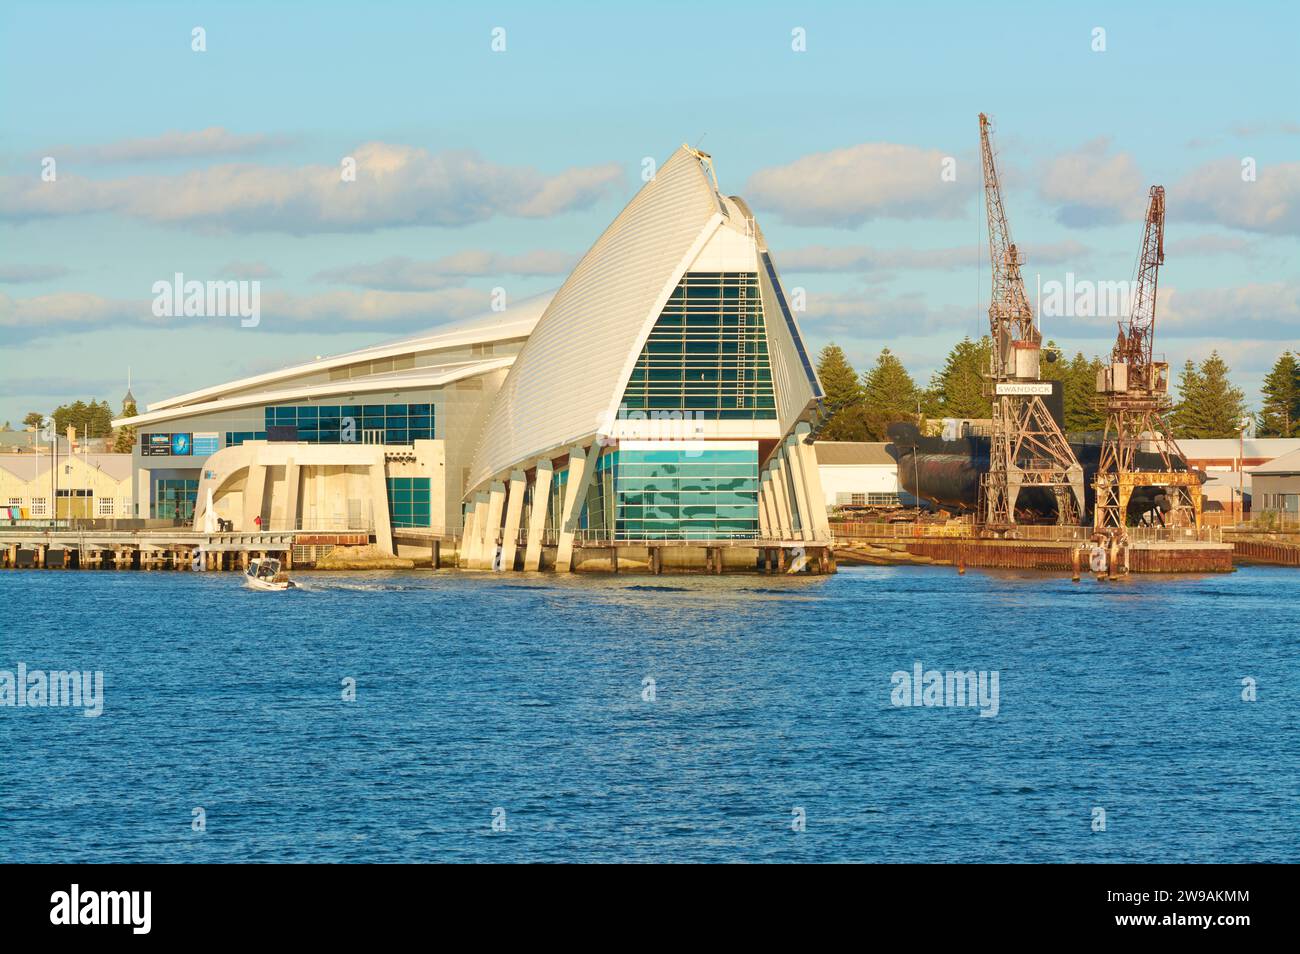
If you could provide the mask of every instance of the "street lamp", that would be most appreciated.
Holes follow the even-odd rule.
[[[52,531],[56,528],[57,512],[57,430],[55,421],[52,417],[43,420],[43,427],[48,427],[51,443],[51,509],[50,514]]]

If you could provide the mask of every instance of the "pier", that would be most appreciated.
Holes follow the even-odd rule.
[[[372,533],[289,530],[212,533],[182,529],[117,529],[0,527],[0,568],[90,570],[244,571],[253,558],[274,557],[287,568],[311,568],[338,548],[373,546]],[[573,544],[573,572],[645,572],[656,576],[668,572],[720,574],[727,572],[822,575],[836,572],[835,548],[824,542],[757,539],[620,541],[578,535]],[[461,568],[502,571],[505,548],[498,543],[492,560],[473,564],[462,551],[461,537],[420,528],[394,528],[394,549],[414,567],[430,569]],[[536,570],[556,571],[558,543],[552,539],[541,546]],[[512,569],[525,559],[521,546],[511,552]]]
[[[999,569],[1021,569],[1078,574],[1088,572],[1093,550],[1104,550],[1107,576],[1126,573],[1182,573],[1231,572],[1238,545],[1220,528],[1177,528],[1131,527],[1120,537],[1098,540],[1091,528],[1026,525],[1014,527],[1013,536],[981,537],[971,523],[927,524],[833,523],[838,559],[847,565],[939,564],[956,566],[962,573],[968,567]]]

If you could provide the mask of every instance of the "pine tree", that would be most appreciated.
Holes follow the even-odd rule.
[[[950,351],[943,368],[932,377],[928,397],[928,415],[958,418],[985,419],[991,417],[991,401],[984,393],[984,376],[989,368],[990,352],[990,340],[986,335],[977,342],[965,338]]]
[[[1173,416],[1176,435],[1189,439],[1208,438],[1228,438],[1238,435],[1247,412],[1242,391],[1230,383],[1228,366],[1216,350],[1196,368],[1189,360],[1180,375],[1179,385],[1180,399]]]
[[[45,415],[38,411],[28,412],[23,421],[25,427],[38,429],[43,426],[45,419]]]
[[[900,361],[888,348],[883,348],[872,369],[863,376],[862,390],[864,395],[865,414],[869,440],[888,440],[887,428],[889,424],[899,421],[915,421],[917,416],[918,390],[914,380]]]
[[[1286,351],[1281,355],[1264,381],[1261,391],[1263,400],[1258,422],[1258,430],[1261,436],[1290,437],[1300,435],[1300,362],[1293,353]]]
[[[825,346],[820,353],[818,361],[818,376],[825,392],[825,407],[830,416],[829,423],[821,430],[820,439],[827,441],[864,441],[868,439],[863,406],[863,392],[857,373],[848,360],[842,348],[832,343]]]
[[[1071,433],[1101,430],[1105,423],[1104,405],[1098,399],[1096,388],[1097,373],[1103,366],[1099,358],[1087,359],[1081,351],[1077,353],[1065,367],[1063,373],[1065,413],[1065,429]]]
[[[114,453],[133,453],[136,436],[136,428],[132,426],[122,426],[115,431],[112,449]],[[137,405],[133,400],[124,400],[120,417],[126,418],[137,416]]]

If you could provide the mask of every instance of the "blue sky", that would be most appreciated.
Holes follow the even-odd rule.
[[[42,3],[0,7],[0,422],[80,397],[120,398],[129,365],[141,403],[233,377],[409,334],[485,312],[494,286],[516,301],[554,287],[638,187],[644,157],[662,161],[684,141],[711,151],[723,190],[751,200],[787,284],[808,290],[802,325],[814,349],[835,339],[862,368],[889,345],[923,383],[956,339],[986,328],[988,276],[977,158],[977,113],[994,117],[1011,229],[1027,260],[1031,297],[1039,280],[1131,278],[1147,186],[1164,183],[1170,192],[1157,347],[1174,364],[1220,349],[1253,403],[1262,374],[1300,335],[1300,123],[1296,45],[1300,19],[1293,4],[1085,4],[589,4],[511,5],[267,3]],[[262,281],[262,322],[254,329],[224,318],[153,318],[151,285],[178,272],[194,280],[245,278]],[[1071,352],[1105,353],[1114,339],[1113,317],[1049,316],[1043,331]],[[358,159],[358,182],[341,184],[336,173],[344,156]],[[940,182],[939,162],[955,159],[956,181]],[[207,52],[191,50],[193,27],[204,28]],[[40,179],[45,156],[56,159],[55,182]],[[493,28],[505,28],[505,52],[491,50]],[[806,51],[791,49],[794,29],[806,31]],[[1242,181],[1242,160],[1254,160],[1255,180]]]

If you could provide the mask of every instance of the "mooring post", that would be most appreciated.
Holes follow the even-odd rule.
[[[1081,577],[1081,562],[1082,550],[1078,546],[1072,549],[1071,564],[1071,578],[1073,582],[1079,582]]]

